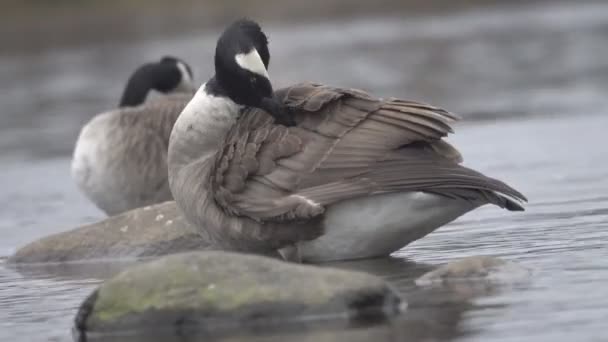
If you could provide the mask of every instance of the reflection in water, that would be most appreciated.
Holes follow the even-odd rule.
[[[462,149],[466,164],[513,185],[531,198],[526,213],[513,214],[487,207],[471,213],[395,254],[396,258],[338,264],[384,276],[398,288],[410,303],[405,315],[388,323],[347,330],[326,328],[304,335],[293,332],[261,337],[257,340],[420,340],[450,340],[518,342],[524,340],[576,341],[605,339],[605,319],[608,314],[608,250],[604,247],[608,236],[608,173],[607,98],[608,64],[608,5],[604,2],[586,3],[545,2],[516,8],[474,10],[433,16],[372,18],[350,22],[327,21],[314,24],[268,25],[273,55],[270,74],[277,86],[304,80],[363,88],[385,96],[396,96],[430,102],[463,115],[466,121],[449,140]],[[69,155],[79,127],[93,115],[115,105],[129,72],[142,62],[170,52],[193,62],[199,82],[210,76],[215,30],[209,30],[164,40],[133,41],[128,44],[93,44],[75,49],[42,52],[26,56],[0,56],[0,79],[9,81],[0,83],[0,159],[3,167],[0,173],[0,255],[5,256],[30,240],[100,218],[102,214],[79,194],[69,177]],[[90,265],[11,269],[0,261],[0,341],[69,340],[69,328],[78,305],[99,281],[124,266]],[[472,255],[500,255],[537,269],[531,284],[506,287],[416,288],[412,280],[432,265]]]

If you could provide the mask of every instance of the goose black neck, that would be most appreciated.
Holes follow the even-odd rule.
[[[221,85],[218,80],[216,76],[214,76],[206,82],[205,87],[205,91],[207,94],[212,95],[218,97],[229,97],[228,94],[225,89]]]
[[[180,83],[181,76],[178,69],[165,64],[155,63],[143,65],[135,71],[129,79],[125,88],[118,107],[138,106],[144,102],[150,90],[154,89],[165,93],[176,87]]]

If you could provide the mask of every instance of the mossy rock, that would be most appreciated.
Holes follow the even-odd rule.
[[[463,282],[480,282],[478,281],[498,283],[518,281],[528,278],[531,273],[530,270],[513,262],[490,256],[473,256],[451,262],[444,265],[419,277],[415,282],[418,286],[436,285]]]
[[[262,256],[213,251],[182,253],[164,257],[126,270],[101,285],[82,305],[76,317],[76,330],[81,333],[116,333],[122,331],[144,331],[148,333],[161,330],[182,333],[186,329],[201,333],[251,326],[309,320],[313,318],[358,318],[382,316],[398,312],[403,306],[399,297],[387,283],[378,277],[366,273],[288,263]]]
[[[115,259],[157,256],[198,249],[212,249],[209,239],[186,221],[174,202],[170,201],[152,206],[136,209],[105,219],[101,221],[71,230],[46,237],[22,247],[8,261],[12,263],[32,263],[71,262],[95,259]]]

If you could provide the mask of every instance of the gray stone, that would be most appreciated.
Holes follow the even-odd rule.
[[[473,256],[454,261],[440,267],[423,275],[415,280],[416,284],[420,286],[467,281],[478,281],[480,280],[494,282],[507,282],[516,281],[528,278],[531,273],[530,270],[513,262],[507,261],[491,256]]]
[[[175,254],[129,268],[103,284],[82,304],[75,321],[76,331],[92,333],[116,333],[122,331],[141,331],[147,334],[162,330],[171,333],[181,333],[185,330],[199,334],[221,330],[299,321],[309,322],[318,319],[342,318],[357,319],[383,316],[398,313],[404,306],[395,291],[383,279],[366,273],[314,266],[293,264],[262,256],[213,251]]]
[[[163,255],[197,249],[210,249],[209,239],[202,235],[192,226],[186,222],[173,201],[136,209],[98,222],[43,238],[27,245],[18,250],[8,261],[14,263],[33,263],[66,262],[101,259],[134,258]]]

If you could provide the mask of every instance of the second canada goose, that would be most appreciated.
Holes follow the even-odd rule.
[[[412,101],[376,98],[362,91],[307,83],[294,85],[274,92],[267,71],[270,59],[267,38],[257,23],[244,19],[230,25],[218,39],[215,55],[215,76],[201,86],[179,117],[172,131],[169,146],[169,179],[173,196],[189,221],[210,233],[220,244],[243,251],[256,252],[281,248],[285,256],[305,261],[325,261],[385,256],[422,237],[462,215],[484,204],[493,204],[509,210],[524,210],[519,202],[527,200],[522,194],[502,182],[462,166],[460,153],[442,138],[452,131],[450,125],[457,117],[439,108]]]
[[[187,64],[177,58],[166,56],[157,62],[144,64],[135,71],[128,81],[117,109],[96,115],[82,129],[76,143],[71,166],[71,173],[78,186],[93,203],[110,216],[132,209],[173,199],[168,185],[167,164],[167,155],[169,136],[177,117],[196,91],[191,70]],[[161,96],[148,99],[152,90],[160,92]]]

